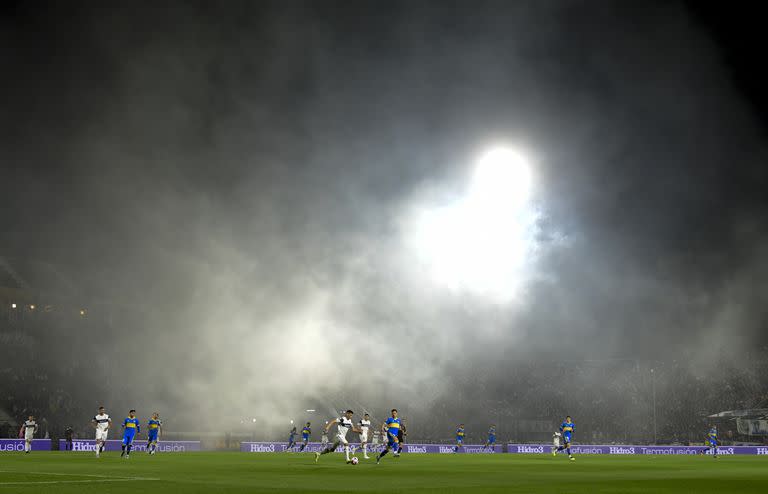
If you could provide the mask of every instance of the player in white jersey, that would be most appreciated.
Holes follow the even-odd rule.
[[[101,452],[105,447],[109,429],[111,425],[111,419],[105,411],[104,407],[100,406],[97,415],[92,419],[92,423],[95,429],[96,451],[96,457],[99,457]]]
[[[553,455],[556,455],[557,449],[558,449],[560,445],[561,433],[557,430],[553,435],[553,444],[552,451]]]
[[[315,462],[317,462],[321,455],[334,452],[339,445],[343,443],[346,456],[347,463],[351,463],[349,443],[346,438],[347,433],[351,430],[357,433],[361,433],[361,429],[355,427],[352,421],[352,417],[354,413],[352,410],[347,410],[341,417],[331,420],[325,427],[326,433],[330,427],[335,424],[337,425],[337,434],[332,445],[327,447],[321,452],[315,452]]]
[[[363,419],[359,421],[358,426],[360,430],[360,438],[361,446],[365,459],[371,459],[367,454],[367,447],[369,440],[369,432],[371,424],[370,415],[365,413]]]
[[[35,416],[29,415],[28,419],[23,423],[20,431],[20,435],[24,434],[23,435],[25,442],[24,447],[25,453],[29,453],[32,448],[32,442],[34,435],[38,428],[38,426],[33,417]]]

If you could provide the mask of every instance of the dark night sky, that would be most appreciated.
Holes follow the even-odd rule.
[[[384,326],[423,327],[423,335],[412,336],[414,352],[447,334],[503,358],[523,348],[533,355],[550,353],[554,342],[571,341],[570,355],[651,356],[680,349],[719,351],[721,345],[750,346],[764,337],[768,193],[768,98],[760,16],[752,12],[674,2],[535,1],[423,2],[135,2],[118,8],[95,2],[5,3],[0,26],[0,131],[2,256],[45,259],[75,273],[87,294],[128,301],[162,300],[180,313],[159,321],[172,339],[184,330],[184,340],[206,343],[213,321],[231,320],[233,334],[321,339],[318,335],[273,329],[299,313],[336,327],[352,327],[367,341]],[[534,200],[542,212],[534,276],[522,306],[508,312],[470,295],[458,298],[423,285],[399,237],[410,207],[456,196],[467,174],[467,164],[487,143],[507,140],[529,150],[538,187]],[[444,361],[413,370],[427,381]],[[206,301],[216,301],[217,314],[199,312]],[[483,334],[467,334],[467,327],[491,327]]]

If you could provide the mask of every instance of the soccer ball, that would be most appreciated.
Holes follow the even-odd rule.
[[[351,464],[356,465],[357,465],[359,461],[357,457],[352,457],[351,462]]]

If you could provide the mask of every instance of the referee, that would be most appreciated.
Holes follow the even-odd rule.
[[[407,431],[405,422],[405,418],[401,422],[400,427],[398,431],[398,439],[399,447],[397,453],[399,454],[401,453],[403,448],[403,444],[405,443],[405,436],[407,436]]]

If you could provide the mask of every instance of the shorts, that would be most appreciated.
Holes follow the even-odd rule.
[[[34,431],[30,429],[30,430],[25,431],[25,440],[32,440],[34,436]]]
[[[391,433],[387,433],[388,442],[387,443],[387,447],[391,448],[398,445],[399,443],[397,436]]]
[[[349,444],[348,441],[344,435],[338,434],[340,435],[337,435],[334,442],[341,443],[339,444],[347,445]]]
[[[456,440],[457,444],[461,445],[463,442],[463,437],[457,437]]]
[[[156,432],[150,432],[148,435],[148,442],[153,443],[158,441],[158,433]]]
[[[709,440],[709,443],[711,447],[716,447],[717,445],[717,441],[715,440]]]
[[[496,437],[494,436],[489,436],[488,441],[489,444],[495,444],[496,440]]]
[[[104,430],[97,429],[95,437],[96,441],[106,441],[107,439],[108,433],[108,429],[104,429]]]
[[[309,441],[309,436],[302,436],[302,440],[305,444],[306,443]]]
[[[569,434],[565,434],[562,436],[563,438],[564,443],[569,444],[571,441],[571,437]]]
[[[136,435],[135,433],[125,433],[122,441],[123,445],[131,445]]]
[[[368,432],[366,431],[360,433],[360,441],[364,443],[367,442],[368,442]]]

